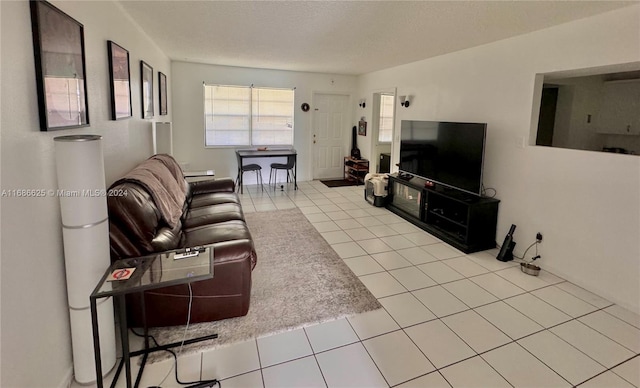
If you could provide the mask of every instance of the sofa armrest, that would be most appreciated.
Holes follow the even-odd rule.
[[[220,179],[214,179],[201,181],[191,182],[189,183],[190,187],[190,191],[192,196],[202,194],[212,193],[219,192],[235,192],[235,186],[234,181],[230,178],[222,178]]]
[[[155,236],[151,242],[151,244],[155,252],[169,251],[175,249],[179,246],[180,240],[182,236],[182,222],[179,222],[177,226],[172,229],[168,227],[162,227],[157,231]]]

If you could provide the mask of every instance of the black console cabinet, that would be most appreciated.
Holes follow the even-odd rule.
[[[444,241],[466,253],[475,252],[496,247],[495,240],[499,199],[475,196],[453,189],[436,186],[427,186],[427,180],[415,177],[401,177],[393,173],[389,178],[389,197],[387,203],[387,208],[397,214]]]

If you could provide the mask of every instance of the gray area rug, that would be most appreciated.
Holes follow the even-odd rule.
[[[287,210],[247,213],[246,220],[252,235],[258,256],[257,265],[252,274],[252,287],[250,309],[246,316],[219,321],[191,325],[187,334],[187,339],[215,333],[220,334],[218,339],[185,346],[181,354],[216,348],[238,342],[274,334],[381,308],[377,300],[359,280],[299,210],[295,208]],[[151,329],[150,333],[162,344],[181,341],[184,335],[184,326]],[[158,361],[169,356],[165,351],[150,355],[149,362]]]

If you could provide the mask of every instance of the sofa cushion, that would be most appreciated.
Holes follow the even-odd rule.
[[[227,221],[195,227],[188,229],[183,229],[183,234],[181,242],[181,247],[192,247],[234,240],[251,240],[251,236],[245,222],[241,220],[230,220]]]
[[[183,220],[183,229],[189,229],[204,225],[218,223],[231,220],[244,220],[242,209],[240,205],[236,203],[223,203],[219,204],[199,207],[190,209]]]
[[[235,192],[235,185],[233,180],[229,178],[223,178],[221,179],[213,179],[193,182],[189,183],[191,195],[195,196],[195,195],[211,193],[220,193],[224,192],[233,193]]]
[[[227,203],[234,203],[239,204],[240,202],[237,195],[233,192],[229,193],[211,193],[194,195],[191,200],[189,207],[192,209],[205,206]]]

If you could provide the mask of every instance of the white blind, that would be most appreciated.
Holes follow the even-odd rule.
[[[392,136],[394,117],[394,107],[395,97],[392,95],[381,95],[380,110],[380,117],[379,132],[378,143],[390,143],[392,140]]]
[[[289,89],[275,89],[253,88],[252,93],[252,145],[293,145],[294,96],[294,91]]]
[[[205,146],[236,146],[293,145],[294,99],[294,90],[285,89],[256,88],[241,86],[204,85],[205,128]]]

